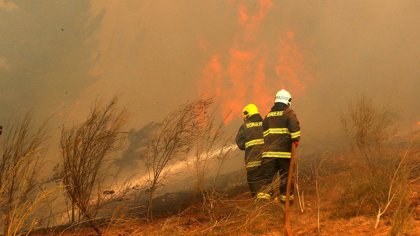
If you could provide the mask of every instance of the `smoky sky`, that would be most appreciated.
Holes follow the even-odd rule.
[[[51,117],[55,124],[74,124],[85,118],[94,100],[119,95],[122,103],[130,112],[130,122],[127,128],[133,127],[137,129],[150,122],[160,120],[177,106],[200,95],[198,87],[203,74],[203,70],[213,54],[228,55],[239,29],[238,16],[240,6],[246,6],[250,13],[258,11],[261,1],[210,0],[206,1],[183,0],[129,1],[76,0],[68,1],[46,0],[41,1],[23,0],[10,1],[0,0],[0,116],[3,121],[12,114],[35,108],[39,117]],[[258,37],[255,43],[271,45],[283,37],[281,32],[293,31],[296,44],[304,58],[304,70],[313,79],[306,85],[305,92],[294,98],[293,107],[301,121],[303,134],[313,139],[329,137],[339,129],[339,113],[348,101],[362,94],[370,96],[377,102],[400,114],[399,126],[403,131],[418,127],[414,124],[419,120],[420,56],[420,1],[401,0],[339,1],[328,0],[324,1],[273,1],[260,26]],[[239,113],[231,125],[236,126],[241,122]],[[267,80],[276,75],[267,71]]]
[[[0,66],[0,91],[1,117],[5,118],[12,113],[20,113],[23,109],[35,109],[39,116],[51,116],[63,102],[73,100],[92,82],[88,77],[87,71],[91,68],[93,44],[87,40],[95,30],[99,17],[90,17],[89,12],[90,3],[86,1],[56,1],[52,0],[40,1],[20,0],[22,1],[4,1],[13,4],[16,8],[2,9],[0,3],[0,58],[3,62],[3,66]]]

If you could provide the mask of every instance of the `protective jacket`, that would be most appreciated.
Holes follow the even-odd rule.
[[[262,118],[258,113],[249,117],[241,126],[237,134],[236,138],[236,142],[240,150],[245,150],[245,158],[246,168],[251,168],[256,167],[261,165],[261,158],[262,148],[264,143],[263,134],[262,122]]]
[[[300,137],[300,125],[295,113],[286,105],[282,103],[275,103],[270,112],[268,113],[263,121],[263,132],[265,147],[261,158],[291,158],[291,150],[292,142],[299,141]]]

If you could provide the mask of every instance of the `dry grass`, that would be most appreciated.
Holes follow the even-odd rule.
[[[127,214],[123,210],[114,214],[109,221],[104,222],[102,229],[104,235],[283,235],[283,210],[280,204],[275,201],[259,204],[255,203],[248,192],[244,182],[242,192],[238,193],[234,190],[218,189],[218,202],[215,206],[213,219],[204,211],[202,202],[197,202],[178,212],[169,216],[156,218],[154,222],[150,223],[143,219],[134,217]],[[304,186],[306,191],[305,212],[301,213],[296,204],[292,209],[292,224],[294,232],[298,235],[388,235],[393,231],[415,234],[420,232],[418,227],[409,231],[412,222],[405,217],[412,218],[411,213],[392,211],[394,215],[402,215],[393,217],[387,216],[378,229],[374,229],[375,218],[371,216],[358,216],[346,219],[332,217],[334,209],[331,204],[340,196],[330,194],[338,180],[344,177],[346,173],[336,173],[332,175],[325,175],[329,167],[329,155],[325,160],[325,168],[320,172],[319,181],[321,185],[320,192],[320,202],[317,203],[316,191]],[[95,232],[86,228],[68,231],[62,235],[91,235]],[[319,224],[322,231],[318,232],[318,203],[323,217]],[[405,223],[401,231],[397,226],[401,222]],[[177,198],[173,198],[172,204],[178,204]],[[179,195],[181,199],[185,195]],[[408,208],[399,208],[403,210]]]
[[[40,203],[49,193],[42,190],[39,181],[40,174],[44,163],[43,147],[46,137],[46,123],[44,123],[36,129],[33,128],[33,122],[32,113],[27,113],[20,121],[10,124],[5,136],[1,137],[0,176],[0,210],[4,235],[19,235],[23,230],[30,231],[37,225],[38,221],[33,215]]]
[[[270,223],[279,233],[282,228],[277,213],[273,214],[273,211],[281,211],[280,207],[274,202],[270,202],[263,205],[255,205],[254,201],[247,195],[239,195],[234,199],[220,199],[217,214],[217,220],[211,220],[209,215],[203,213],[201,203],[194,205],[175,215],[164,219],[158,219],[152,223],[147,223],[137,219],[126,219],[121,221],[103,233],[106,235],[116,235],[116,233],[123,235],[238,235],[239,231],[243,235],[250,235],[263,233],[267,233],[274,228],[265,228],[265,224]]]
[[[150,177],[148,191],[141,191],[141,197],[145,198],[149,197],[149,221],[134,214],[134,205],[124,201],[113,201],[107,210],[108,216],[104,219],[84,218],[78,224],[54,228],[34,235],[45,235],[47,231],[52,235],[90,235],[98,232],[88,226],[93,222],[102,235],[282,235],[284,231],[284,212],[282,204],[276,201],[262,202],[255,202],[248,193],[245,181],[237,189],[234,183],[227,189],[225,183],[222,188],[220,182],[229,182],[229,178],[223,179],[220,172],[225,160],[231,153],[231,147],[226,143],[223,127],[215,124],[214,119],[208,113],[209,101],[198,100],[179,107],[165,119],[149,147],[148,165]],[[413,206],[409,197],[418,185],[419,156],[418,151],[418,135],[414,137],[409,147],[391,147],[387,144],[393,133],[392,118],[365,98],[361,98],[344,112],[342,118],[352,149],[352,154],[324,154],[300,157],[299,164],[299,185],[302,201],[292,207],[292,227],[297,235],[394,235],[419,234],[420,230],[412,221]],[[200,198],[196,198],[197,194],[181,194],[171,193],[165,202],[171,205],[183,205],[186,201],[191,203],[174,214],[167,214],[150,221],[153,198],[160,199],[155,192],[166,183],[167,168],[172,164],[185,160],[188,153],[194,155],[193,166],[197,179],[197,187]],[[98,196],[94,194],[87,197],[87,207],[97,207],[93,200]],[[281,178],[277,178],[267,191],[278,185]],[[21,227],[34,227],[28,224]],[[274,192],[279,190],[275,187]]]

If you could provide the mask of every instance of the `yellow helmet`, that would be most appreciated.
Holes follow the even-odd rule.
[[[258,114],[259,114],[259,112],[257,106],[254,104],[249,104],[243,108],[242,113],[243,119],[246,120],[253,115]]]

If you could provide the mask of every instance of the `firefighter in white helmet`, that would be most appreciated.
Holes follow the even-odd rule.
[[[282,177],[282,180],[280,184],[280,199],[283,203],[286,199],[286,192],[287,180],[291,154],[292,145],[298,146],[300,138],[300,125],[295,113],[290,107],[292,99],[291,94],[283,89],[278,91],[275,97],[274,105],[263,121],[264,151],[262,154],[262,163],[261,170],[263,177],[263,181],[264,191],[259,192],[256,199],[261,199],[270,200],[271,196],[269,189],[269,187],[275,175],[279,172]],[[290,196],[290,200],[294,200],[293,189],[292,187]]]
[[[240,150],[245,150],[245,161],[247,173],[247,179],[250,190],[252,196],[255,197],[259,191],[262,183],[262,180],[260,174],[262,147],[264,143],[263,136],[262,122],[262,118],[255,104],[249,104],[243,108],[242,114],[244,121],[239,130],[236,137],[236,142]]]

